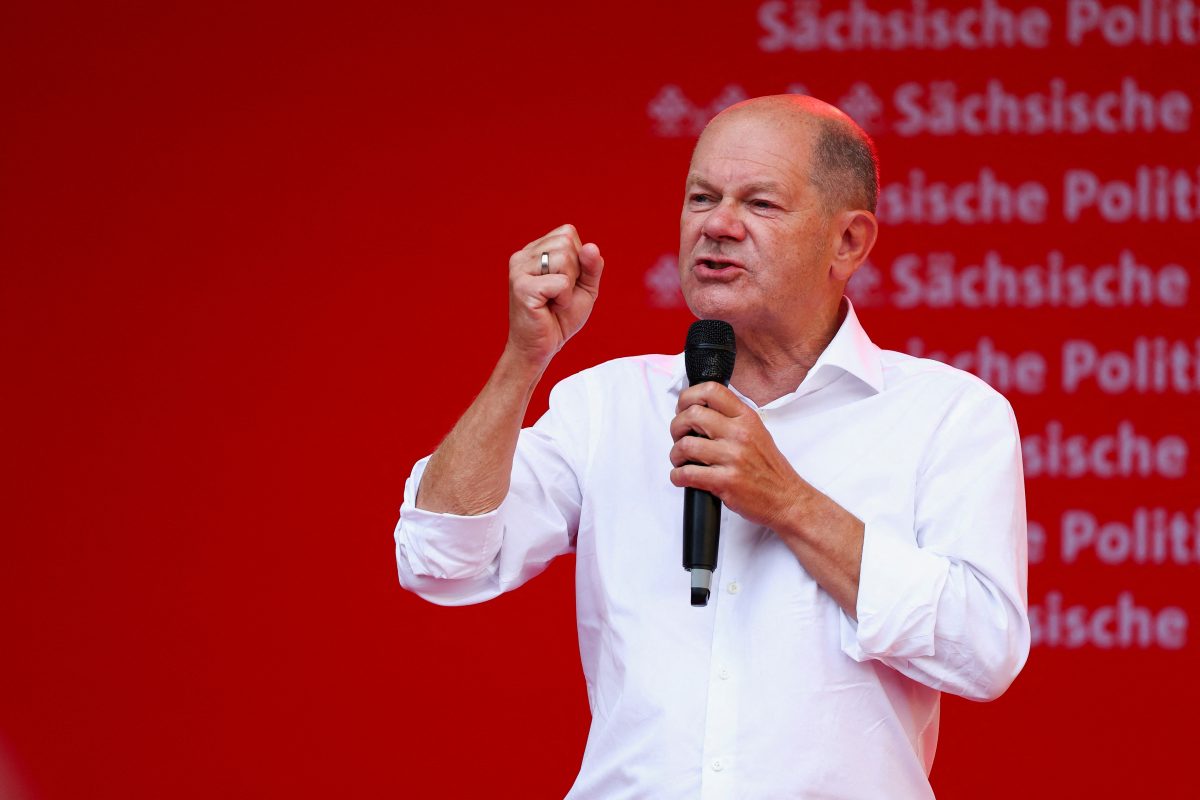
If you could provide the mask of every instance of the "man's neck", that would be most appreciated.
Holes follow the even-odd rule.
[[[837,333],[848,311],[843,301],[828,315],[800,335],[774,336],[754,332],[738,333],[735,367],[731,383],[740,392],[760,407],[797,389]]]

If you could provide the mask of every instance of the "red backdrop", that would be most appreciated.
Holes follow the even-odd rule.
[[[603,296],[589,325],[556,360],[530,414],[540,412],[553,380],[611,356],[679,350],[689,317],[669,287],[683,177],[694,131],[713,111],[743,96],[801,90],[844,105],[876,135],[884,170],[883,237],[854,289],[865,325],[881,346],[936,354],[978,370],[1011,397],[1026,441],[1036,644],[1025,671],[1004,698],[985,706],[947,698],[933,783],[942,797],[1193,797],[1188,730],[1198,708],[1200,530],[1196,501],[1197,279],[1197,23],[1190,2],[887,2],[690,3],[444,4],[419,12],[395,3],[10,4],[1,12],[0,283],[6,389],[0,691],[0,796],[7,798],[470,797],[500,786],[516,797],[561,797],[575,776],[589,720],[575,642],[569,557],[520,591],[478,608],[438,609],[400,591],[395,580],[391,534],[410,464],[433,448],[481,384],[504,339],[507,255],[550,228],[570,220],[607,255]]]

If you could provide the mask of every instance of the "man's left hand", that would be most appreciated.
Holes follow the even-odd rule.
[[[674,467],[670,477],[673,485],[706,490],[717,496],[731,510],[750,521],[770,529],[780,536],[811,576],[834,598],[850,617],[857,619],[857,600],[865,524],[803,479],[779,450],[757,413],[726,387],[713,381],[687,388],[681,393],[670,431],[675,442],[670,455]]]
[[[758,414],[720,383],[707,382],[686,388],[680,396],[670,430],[675,443],[670,452],[673,469],[669,478],[674,485],[705,490],[715,495],[731,510],[748,520],[778,531],[814,490],[795,470],[779,450]]]

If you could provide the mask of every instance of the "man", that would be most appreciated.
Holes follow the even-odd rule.
[[[483,391],[431,458],[418,464],[408,482],[396,536],[401,583],[435,603],[476,603],[518,586],[563,552],[576,551],[579,643],[594,722],[571,798],[926,798],[938,727],[940,690],[986,700],[1004,692],[1027,657],[1025,515],[1019,439],[1008,402],[981,381],[947,366],[877,349],[867,338],[842,290],[876,241],[877,172],[871,142],[843,113],[812,98],[780,95],[748,101],[721,112],[706,128],[693,152],[681,220],[680,281],[688,306],[697,317],[727,320],[736,333],[737,359],[729,389],[713,381],[688,388],[681,355],[618,359],[569,378],[554,388],[548,413],[532,429],[519,430],[529,396],[550,359],[585,322],[595,302],[603,265],[599,250],[566,225],[529,244],[510,260],[510,324],[507,347]],[[693,609],[680,559],[682,486],[710,490],[724,502],[720,557],[710,606]]]

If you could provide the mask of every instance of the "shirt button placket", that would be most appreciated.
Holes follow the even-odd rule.
[[[738,725],[738,686],[734,676],[736,665],[737,631],[736,610],[739,603],[738,594],[742,588],[737,580],[721,577],[721,583],[725,590],[714,596],[714,622],[707,701],[701,800],[722,800],[736,796],[736,771],[731,760],[735,752]],[[720,569],[724,575],[737,575],[742,567],[742,556],[736,543],[741,540],[743,521],[731,514],[723,514],[723,537]]]

